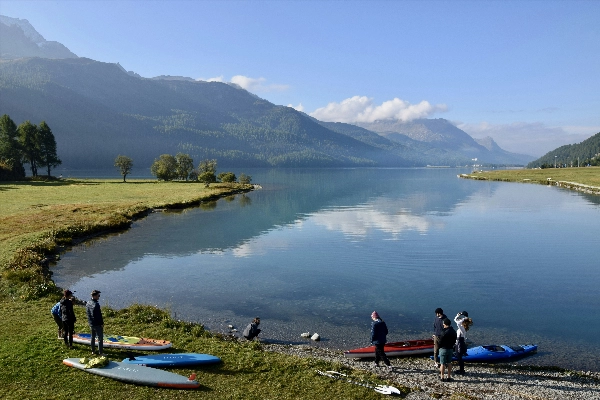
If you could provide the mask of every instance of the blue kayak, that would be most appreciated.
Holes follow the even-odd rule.
[[[160,368],[177,367],[182,367],[196,365],[202,365],[215,364],[221,362],[220,358],[209,354],[191,353],[175,353],[171,354],[162,354],[144,355],[126,358],[121,362],[128,364],[142,365],[143,366]]]
[[[467,355],[462,357],[464,362],[498,362],[511,361],[536,352],[537,350],[537,345],[530,344],[532,345],[520,345],[516,346],[498,345],[494,345],[476,346],[467,350]],[[453,361],[457,361],[457,358],[453,356]],[[429,358],[433,359],[433,355]]]

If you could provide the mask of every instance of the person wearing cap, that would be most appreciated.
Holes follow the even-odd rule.
[[[442,320],[443,330],[439,338],[440,375],[441,381],[452,381],[451,373],[452,371],[452,360],[454,352],[454,346],[457,339],[457,333],[451,325],[451,321],[447,318]],[[444,379],[444,372],[447,372],[447,379]]]
[[[95,354],[95,343],[96,335],[98,338],[98,345],[99,355],[103,356],[103,330],[104,324],[101,309],[98,300],[101,292],[97,290],[93,290],[91,293],[91,300],[88,301],[86,305],[86,312],[88,321],[91,331],[91,348],[92,354]]]
[[[473,324],[472,319],[468,317],[468,311],[463,311],[458,313],[454,319],[457,326],[456,356],[458,360],[459,369],[456,373],[461,375],[465,375],[464,367],[464,363],[463,356],[467,354],[466,337],[466,333],[469,329],[472,324]]]
[[[437,368],[441,367],[440,366],[439,359],[438,354],[439,356],[439,339],[443,331],[443,320],[447,318],[444,313],[442,308],[436,308],[435,311],[436,316],[434,320],[433,327],[434,332],[433,336],[434,346],[434,362]]]
[[[388,333],[388,329],[386,324],[375,310],[371,315],[372,322],[371,329],[371,342],[375,347],[375,366],[378,367],[380,361],[383,361],[386,366],[390,369],[392,369],[390,362],[385,353],[384,349],[386,341],[386,337]]]
[[[72,348],[73,340],[74,326],[76,321],[76,317],[73,308],[73,304],[72,300],[73,296],[73,292],[67,289],[65,289],[63,293],[63,297],[60,301],[60,306],[61,316],[63,327],[63,338],[66,346],[70,349]]]
[[[260,319],[261,318],[257,317],[253,319],[253,320],[245,329],[243,332],[243,336],[248,340],[253,340],[262,331],[258,327],[260,323]]]

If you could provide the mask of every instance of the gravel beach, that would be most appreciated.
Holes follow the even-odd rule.
[[[466,376],[453,375],[454,382],[442,382],[439,377],[439,371],[430,359],[425,357],[389,358],[394,368],[390,371],[384,367],[375,367],[372,359],[346,359],[341,352],[307,345],[287,345],[265,343],[264,350],[294,355],[300,357],[308,357],[337,362],[348,367],[372,372],[393,386],[410,388],[411,392],[404,398],[409,400],[426,399],[498,399],[502,400],[521,399],[539,400],[564,399],[600,399],[600,372],[572,371],[550,367],[540,367],[507,363],[501,364],[465,364]]]

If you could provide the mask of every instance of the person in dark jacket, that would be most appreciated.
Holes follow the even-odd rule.
[[[386,337],[388,333],[388,329],[386,324],[375,310],[371,315],[372,322],[371,329],[371,342],[375,347],[375,366],[378,367],[380,361],[383,361],[386,366],[390,369],[392,369],[390,362],[386,355],[384,351],[384,347],[387,341]]]
[[[61,317],[63,325],[63,337],[65,344],[68,348],[72,348],[73,340],[74,326],[76,321],[76,317],[73,308],[72,297],[73,299],[73,294],[69,289],[63,291],[63,297],[60,301]]]
[[[440,366],[439,357],[438,358],[439,352],[439,337],[441,336],[443,329],[443,320],[447,318],[444,313],[442,308],[436,308],[435,311],[436,316],[434,320],[433,327],[434,332],[433,336],[434,346],[434,362],[437,368],[441,367]]]
[[[457,339],[457,334],[455,329],[451,326],[451,322],[447,317],[443,321],[443,330],[440,336],[439,341],[440,372],[440,379],[445,382],[444,375],[445,370],[448,377],[445,381],[452,381],[451,375],[452,367],[453,350]]]
[[[101,292],[97,290],[93,290],[91,293],[91,299],[86,304],[86,312],[88,321],[91,331],[91,348],[92,354],[95,354],[95,343],[96,335],[98,338],[98,345],[99,355],[103,356],[103,330],[104,324],[101,309],[98,300]]]
[[[253,340],[261,331],[262,330],[257,327],[260,323],[260,319],[261,318],[257,317],[253,319],[253,320],[245,329],[243,332],[243,336],[248,340]]]

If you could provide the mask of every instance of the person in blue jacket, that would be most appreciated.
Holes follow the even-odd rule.
[[[52,307],[51,311],[51,315],[52,315],[54,320],[58,327],[58,337],[60,340],[63,336],[63,330],[62,317],[60,307],[60,301],[59,301]]]
[[[375,366],[378,367],[380,361],[383,361],[386,366],[390,369],[392,369],[390,362],[386,355],[384,351],[384,347],[387,341],[386,337],[388,333],[388,329],[386,324],[375,310],[371,315],[372,322],[371,329],[371,342],[375,347]]]
[[[98,345],[99,355],[103,357],[103,329],[104,325],[103,318],[98,300],[101,292],[97,290],[93,290],[91,293],[91,299],[86,304],[86,312],[88,321],[91,331],[91,348],[92,354],[95,354],[95,343],[96,335],[98,338]]]

